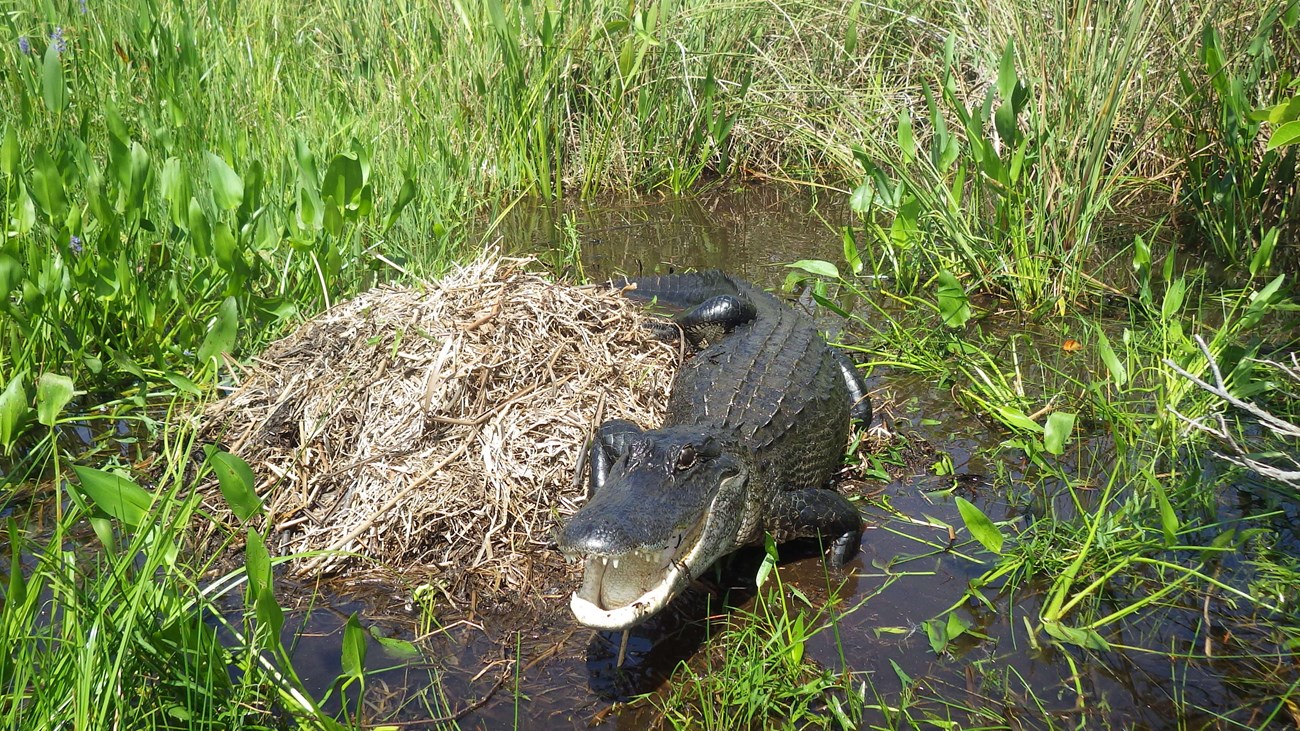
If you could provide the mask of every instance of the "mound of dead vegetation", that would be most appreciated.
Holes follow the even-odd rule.
[[[274,551],[280,555],[327,552],[294,560],[294,571],[335,574],[385,566],[434,583],[459,600],[474,593],[502,598],[533,590],[537,578],[565,569],[563,560],[549,546],[555,525],[581,505],[585,487],[574,479],[581,449],[598,419],[625,418],[645,425],[659,422],[677,360],[677,349],[648,335],[640,307],[606,288],[559,285],[525,270],[523,261],[486,259],[419,288],[378,287],[311,320],[249,364],[233,394],[209,407],[204,437],[243,457],[255,472]],[[235,523],[212,483],[206,486],[209,511]]]

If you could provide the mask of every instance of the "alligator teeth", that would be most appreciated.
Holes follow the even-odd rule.
[[[611,559],[611,564],[614,569],[617,569],[619,566],[619,560],[618,558],[615,558]]]

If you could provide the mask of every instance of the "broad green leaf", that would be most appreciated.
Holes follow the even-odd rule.
[[[1281,298],[1280,289],[1285,279],[1285,274],[1279,274],[1262,289],[1250,295],[1248,307],[1240,322],[1240,326],[1244,329],[1252,327],[1260,321],[1265,314],[1272,310],[1276,303]]]
[[[1013,106],[1010,101],[1004,101],[998,108],[994,115],[995,128],[999,138],[1005,146],[1014,145],[1018,138],[1018,126]],[[1001,159],[991,152],[986,157],[986,161],[993,169],[989,176],[1005,183],[1002,179]]]
[[[1008,40],[1000,60],[997,81],[998,92],[1002,100],[1008,105],[1011,101],[1015,86],[1018,80],[1015,65],[1015,53],[1014,40]]]
[[[1043,621],[1043,627],[1047,634],[1060,641],[1080,646],[1089,649],[1107,652],[1110,648],[1107,642],[1096,631],[1089,629],[1081,629],[1067,626],[1054,621]]]
[[[872,185],[869,180],[864,180],[852,193],[849,201],[851,210],[859,214],[867,212],[870,208],[873,200],[874,194]]]
[[[1281,125],[1274,129],[1266,145],[1266,150],[1271,150],[1300,142],[1300,120],[1294,120]]]
[[[962,286],[951,272],[945,270],[940,272],[937,277],[938,283],[937,296],[940,313],[946,326],[960,329],[970,318],[972,313],[967,296]]]
[[[27,597],[27,585],[25,574],[24,560],[31,555],[24,549],[23,530],[19,528],[17,521],[11,516],[7,522],[6,544],[9,548],[9,552],[11,556],[11,566],[8,576],[7,592],[5,596],[7,607],[16,607],[23,606]]]
[[[815,275],[835,279],[839,278],[839,274],[838,270],[834,264],[821,260],[801,260],[796,262],[785,265],[789,268],[799,269]]]
[[[20,287],[24,277],[24,271],[20,262],[8,254],[0,253],[0,302],[5,301],[10,292]]]
[[[791,662],[794,665],[801,663],[804,656],[805,646],[806,615],[801,612],[796,616],[789,633],[789,643],[788,650]]]
[[[116,533],[110,519],[101,516],[91,515],[88,520],[93,530],[108,554],[112,555],[116,553],[117,549]]]
[[[212,254],[211,238],[211,228],[206,214],[196,199],[191,197],[188,204],[187,217],[191,243],[195,254],[199,257],[204,259]]]
[[[1127,381],[1127,373],[1126,369],[1112,348],[1104,332],[1098,329],[1098,351],[1103,362],[1109,371],[1116,385],[1122,387]]]
[[[74,393],[74,385],[72,379],[66,376],[52,373],[45,373],[39,377],[37,387],[37,408],[38,420],[41,424],[51,427],[55,426],[58,415],[73,397]]]
[[[243,522],[262,511],[263,503],[255,492],[256,478],[247,463],[237,456],[208,445],[205,449],[209,465],[217,476],[221,493],[236,515]]]
[[[253,597],[272,589],[273,582],[272,568],[269,554],[262,536],[255,531],[248,531],[246,539],[246,559],[245,568],[249,584],[249,589]]]
[[[404,180],[396,200],[390,212],[384,227],[385,232],[391,229],[404,209],[414,200],[418,192],[418,188],[414,177],[409,172],[404,175]]]
[[[35,163],[32,175],[32,194],[43,212],[53,221],[61,221],[65,215],[64,182],[54,161],[44,149],[38,148],[35,158]]]
[[[847,264],[853,274],[860,274],[863,268],[863,264],[861,258],[853,232],[851,227],[845,226],[843,229],[842,242],[843,253]]]
[[[909,688],[913,683],[913,679],[898,665],[896,661],[890,658],[890,663],[904,689]]]
[[[1271,264],[1271,258],[1276,246],[1281,228],[1274,225],[1264,236],[1259,247],[1251,259],[1249,270],[1252,277],[1267,271]]]
[[[819,305],[844,318],[848,318],[852,315],[840,306],[839,304],[814,291],[812,295],[813,300]]]
[[[320,180],[315,157],[304,139],[299,135],[295,140],[295,156],[298,164],[300,184],[310,188],[313,193],[318,193]]]
[[[1161,307],[1162,317],[1167,320],[1172,318],[1180,312],[1184,300],[1186,288],[1186,281],[1182,276],[1172,281],[1165,294]]]
[[[35,206],[29,194],[26,186],[20,182],[17,189],[17,198],[14,213],[14,220],[17,233],[21,235],[29,233],[33,228],[36,221]]]
[[[147,382],[148,379],[142,368],[132,359],[124,353],[110,347],[107,347],[111,362],[119,369],[138,378],[139,380]]]
[[[1011,427],[1025,430],[1037,434],[1043,432],[1043,426],[1029,418],[1022,410],[1002,405],[992,405],[992,415]]]
[[[244,184],[239,175],[220,157],[208,151],[205,155],[208,163],[209,178],[215,200],[219,208],[227,210],[235,210],[242,204],[244,193]]]
[[[366,640],[366,633],[360,624],[357,616],[354,612],[349,618],[343,631],[341,654],[341,665],[343,674],[354,679],[361,679],[364,674],[364,663],[367,649]]]
[[[31,410],[28,401],[28,397],[24,384],[27,372],[21,371],[12,376],[4,391],[0,395],[0,445],[4,446],[7,453],[23,430],[24,423],[29,418]]]
[[[765,533],[764,539],[765,551],[765,556],[756,573],[756,587],[761,588],[767,580],[774,569],[778,559],[777,547],[774,539],[770,533]]]
[[[147,515],[153,504],[153,495],[129,479],[113,473],[87,467],[72,466],[80,484],[72,486],[85,497],[106,513],[132,528],[138,527]]]
[[[64,74],[58,49],[56,44],[52,42],[47,46],[43,64],[41,88],[44,102],[49,111],[56,114],[63,111],[67,103],[67,95]]]
[[[1249,117],[1254,121],[1267,121],[1274,125],[1279,126],[1300,119],[1300,96],[1299,94],[1270,108],[1262,109],[1252,113]]]
[[[123,146],[129,145],[130,139],[129,131],[114,101],[110,98],[105,101],[103,110],[105,124],[110,136]]]
[[[945,633],[949,641],[950,641],[964,634],[971,625],[969,621],[960,616],[957,612],[953,611],[948,614],[947,620],[945,626]]]
[[[1063,453],[1064,447],[1072,431],[1076,418],[1075,414],[1067,412],[1055,411],[1048,416],[1044,429],[1044,446],[1049,453],[1059,455]]]
[[[202,390],[190,379],[178,373],[172,372],[166,372],[163,377],[180,391],[187,394],[197,396],[202,395]]]
[[[1160,516],[1163,537],[1166,546],[1173,545],[1176,540],[1177,534],[1181,526],[1176,514],[1161,483],[1155,477],[1150,477],[1149,481],[1156,498]]]
[[[276,600],[272,589],[269,584],[267,589],[259,592],[256,597],[254,603],[255,614],[258,622],[267,628],[267,637],[274,643],[279,644],[279,637],[284,624],[284,618],[283,611]]]
[[[420,651],[412,642],[384,636],[377,625],[371,625],[369,631],[370,635],[388,655],[400,659],[407,659],[421,656]]]
[[[168,203],[168,211],[173,225],[184,231],[189,231],[189,203],[192,197],[188,177],[181,165],[181,161],[176,157],[169,157],[164,162],[160,176],[159,187],[163,197]]]
[[[214,255],[221,268],[229,274],[234,275],[238,274],[242,260],[239,254],[237,242],[229,226],[224,223],[218,223],[213,231],[212,242]]]
[[[6,127],[3,141],[0,145],[0,171],[10,177],[15,177],[19,169],[20,161],[19,146],[15,124],[11,124]]]
[[[946,625],[945,621],[937,618],[933,618],[924,622],[924,625],[931,648],[937,654],[942,654],[946,648],[948,643],[948,638],[946,635]]]
[[[321,188],[321,197],[327,201],[332,199],[340,213],[352,202],[352,198],[362,189],[363,183],[362,165],[353,153],[340,153],[334,157],[327,168]]]
[[[964,498],[957,496],[954,498],[964,523],[972,536],[991,552],[1000,554],[1004,540],[1003,536],[991,520],[976,506]]]
[[[235,343],[238,326],[238,303],[234,296],[226,298],[221,305],[197,354],[199,363],[205,365],[218,355],[232,351]]]
[[[898,142],[903,156],[903,163],[910,164],[916,157],[917,148],[915,142],[912,123],[909,112],[905,111],[899,114],[897,129]]]

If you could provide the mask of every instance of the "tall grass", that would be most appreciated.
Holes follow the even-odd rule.
[[[201,507],[187,484],[185,455],[195,446],[183,432],[170,432],[165,440],[166,470],[151,493],[130,480],[125,469],[100,470],[77,468],[77,481],[66,486],[67,503],[45,521],[7,522],[6,540],[9,562],[0,609],[0,639],[8,650],[0,663],[5,691],[0,697],[0,716],[8,728],[250,728],[292,725],[295,718],[318,728],[334,724],[302,690],[279,639],[283,621],[271,589],[271,562],[258,535],[247,535],[247,566],[222,575],[208,575],[214,567],[189,555],[185,537]],[[243,505],[251,506],[251,484],[243,484],[230,494]],[[230,595],[246,584],[247,609],[242,614]]]
[[[967,407],[987,413],[1046,476],[1061,477],[1060,455],[1075,436],[1073,418],[1037,423],[1018,368],[952,335],[973,316],[967,293],[990,292],[1044,316],[1077,306],[1099,260],[1132,264],[1133,322],[1159,324],[1149,335],[1136,326],[1114,343],[1096,331],[1097,378],[1064,380],[1072,394],[1052,408],[1099,421],[1138,456],[1117,463],[1106,484],[1148,486],[1176,457],[1178,433],[1164,411],[1138,408],[1143,400],[1197,414],[1201,396],[1156,364],[1165,356],[1192,367],[1190,283],[1169,263],[1153,279],[1168,239],[1149,235],[1108,254],[1112,214],[1156,198],[1189,200],[1211,245],[1258,275],[1273,273],[1267,252],[1284,240],[1294,208],[1295,146],[1261,159],[1244,111],[1290,94],[1297,2],[1150,3],[1001,0],[995,3],[723,0],[484,2],[285,3],[91,0],[27,4],[0,14],[0,392],[0,466],[6,486],[39,476],[57,495],[53,535],[35,537],[10,524],[11,565],[0,620],[8,648],[0,710],[10,723],[143,726],[271,724],[280,710],[327,725],[280,652],[269,562],[249,535],[249,624],[223,627],[236,641],[218,643],[216,598],[183,553],[183,528],[196,510],[182,479],[188,436],[173,437],[154,498],[93,472],[71,484],[58,430],[178,395],[209,396],[227,365],[306,316],[386,277],[435,273],[479,244],[466,238],[466,221],[505,209],[521,196],[589,195],[599,190],[681,191],[735,177],[798,181],[849,196],[864,219],[846,247],[853,270],[888,276],[888,296],[935,311],[931,333],[894,327],[892,362],[965,378]],[[1115,568],[1092,540],[1062,569],[1044,625],[1086,645],[1108,617],[1075,618],[1104,588],[1082,578]],[[772,643],[752,634],[763,673],[748,688],[794,683],[793,704],[823,697],[835,683],[790,659],[808,625],[783,607]],[[1230,340],[1249,335],[1285,294],[1282,279],[1225,297],[1216,357],[1246,363]],[[1148,559],[1187,531],[1153,487],[1126,514],[1146,523],[1127,539]],[[1035,549],[1052,550],[1115,527],[1097,512],[1069,531],[1011,547],[1003,577],[1032,565]],[[145,502],[111,511],[76,488],[103,479]],[[1159,233],[1147,210],[1139,210],[1137,230]],[[1189,565],[1156,567],[1186,579]],[[89,524],[99,546],[78,542]]]
[[[971,43],[972,29],[948,35],[939,72],[920,76],[920,104],[901,108],[890,121],[897,142],[878,151],[864,148],[857,153],[866,174],[851,200],[866,221],[859,238],[874,274],[890,276],[907,293],[941,270],[952,270],[969,288],[999,294],[1021,309],[1066,311],[1078,294],[1099,284],[1093,275],[1138,228],[1151,227],[1170,210],[1155,203],[1188,182],[1198,216],[1217,241],[1236,240],[1250,253],[1289,204],[1295,176],[1295,154],[1279,151],[1266,154],[1255,169],[1259,123],[1245,121],[1254,106],[1283,99],[1284,91],[1260,82],[1260,60],[1239,77],[1224,65],[1220,41],[1202,53],[1219,60],[1205,69],[1192,52],[1202,38],[1217,39],[1213,24],[1229,15],[1235,28],[1249,20],[1263,25],[1249,40],[1252,56],[1265,58],[1282,82],[1298,70],[1292,60],[1284,70],[1267,49],[1284,10],[1295,3],[1271,2],[1249,8],[1220,5],[1188,7],[1131,0],[1120,3],[1037,3],[1032,11],[1018,4],[988,5],[988,23],[1009,33],[986,33],[984,42]],[[1198,131],[1195,151],[1175,131],[1203,125],[1199,112],[1217,92],[1225,95],[1220,123],[1232,156],[1226,161],[1205,148],[1206,133]],[[984,18],[979,9],[967,8],[960,18]],[[1185,169],[1171,157],[1185,155]]]

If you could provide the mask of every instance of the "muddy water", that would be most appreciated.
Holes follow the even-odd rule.
[[[985,590],[994,607],[968,602],[958,610],[974,630],[936,655],[923,625],[961,601],[969,583],[988,568],[975,545],[950,550],[947,526],[962,526],[951,492],[969,498],[995,520],[1023,528],[1042,508],[1043,496],[1021,494],[1014,486],[1022,465],[998,445],[1005,436],[955,407],[949,392],[926,380],[877,368],[869,377],[887,424],[924,448],[891,480],[865,484],[863,508],[868,520],[859,553],[841,572],[827,571],[815,550],[797,546],[782,550],[781,580],[820,603],[834,586],[842,608],[860,605],[808,643],[807,657],[828,668],[851,671],[871,704],[908,705],[912,719],[1000,728],[1094,727],[1143,728],[1213,725],[1215,713],[1256,721],[1251,686],[1221,679],[1248,673],[1242,644],[1215,664],[1172,662],[1165,652],[1183,652],[1206,637],[1195,612],[1173,607],[1135,617],[1111,643],[1147,649],[1094,653],[1037,646],[1024,630],[1038,615],[1041,597],[1032,582],[1004,595]],[[721,630],[723,616],[754,605],[753,574],[761,556],[749,552],[703,580],[668,613],[632,631],[623,667],[616,667],[619,637],[575,626],[566,608],[569,586],[542,587],[536,622],[481,615],[455,622],[420,641],[426,655],[417,662],[393,656],[372,642],[367,664],[375,672],[363,701],[362,719],[399,721],[420,728],[453,727],[438,718],[455,716],[459,728],[649,728],[661,721],[646,703],[610,708],[639,694],[663,692],[679,662],[707,673],[708,636]],[[647,273],[682,267],[720,267],[775,288],[786,278],[785,262],[808,258],[838,259],[845,211],[787,190],[767,189],[685,200],[606,202],[576,209],[533,208],[516,210],[497,231],[513,250],[544,254],[562,246],[567,214],[579,235],[583,268],[594,279],[616,272]],[[377,633],[412,640],[417,634],[409,588],[398,581],[329,591],[311,607],[299,609],[295,654],[299,671],[316,693],[324,693],[338,672],[341,628],[352,611]],[[894,714],[868,709],[862,727],[892,727],[901,723]],[[951,458],[953,477],[939,477],[930,468],[941,452]],[[916,684],[905,692],[900,673]]]

